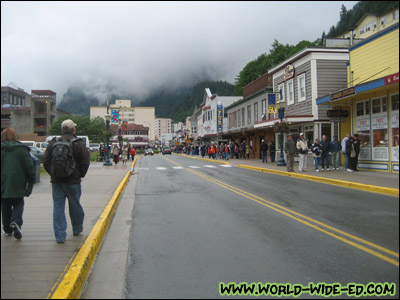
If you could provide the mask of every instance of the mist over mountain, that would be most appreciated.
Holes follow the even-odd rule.
[[[90,106],[106,105],[104,98],[108,98],[109,104],[115,104],[115,99],[131,99],[131,106],[136,106],[155,107],[155,113],[157,118],[172,118],[174,122],[185,121],[185,118],[193,113],[194,109],[202,103],[204,94],[205,88],[209,88],[213,94],[217,94],[221,96],[232,96],[235,86],[225,81],[215,81],[205,80],[198,83],[189,83],[184,86],[179,87],[173,86],[165,87],[161,87],[153,91],[144,99],[138,99],[136,95],[122,94],[114,94],[116,89],[109,86],[110,93],[106,96],[97,96],[85,91],[84,87],[75,86],[68,88],[61,101],[58,108],[71,114],[90,116]],[[107,93],[103,88],[102,94]]]

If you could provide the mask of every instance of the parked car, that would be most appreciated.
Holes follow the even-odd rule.
[[[171,148],[167,147],[165,147],[162,149],[162,153],[163,155],[167,154],[171,155],[172,153]]]
[[[44,142],[36,142],[36,145],[35,146],[40,149],[44,151],[46,150],[48,143]]]
[[[144,156],[151,155],[152,155],[153,157],[154,153],[153,149],[149,148],[146,149],[144,154],[146,155]]]
[[[89,151],[100,151],[100,144],[96,143],[90,143],[89,146]]]
[[[41,149],[37,147],[33,146],[29,146],[30,149],[32,154],[39,159],[39,160],[42,164],[44,154],[46,154],[44,153],[46,152]]]

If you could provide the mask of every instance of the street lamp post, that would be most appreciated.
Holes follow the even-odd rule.
[[[106,160],[103,165],[107,166],[111,166],[112,165],[110,161],[110,157],[109,140],[109,130],[111,118],[111,117],[112,116],[107,113],[105,116],[106,123],[107,135],[106,156]]]
[[[282,126],[280,129],[280,157],[278,161],[277,166],[286,166],[286,165],[283,154],[283,137]],[[278,116],[280,119],[280,123],[282,123],[282,120],[284,116],[285,108],[286,107],[280,107],[278,110]]]

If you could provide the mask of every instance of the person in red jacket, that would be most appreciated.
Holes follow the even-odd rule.
[[[136,153],[136,152],[135,148],[132,147],[130,151],[130,154],[132,158],[132,162],[134,160]]]

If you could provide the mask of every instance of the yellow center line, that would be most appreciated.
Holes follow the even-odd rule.
[[[298,213],[274,203],[266,200],[242,190],[238,189],[220,181],[198,172],[191,169],[185,169],[188,171],[220,186],[242,196],[260,204],[289,217],[293,219],[317,230],[335,238],[375,256],[380,258],[398,267],[399,263],[397,260],[393,259],[373,250],[342,237],[334,233],[310,223],[293,215],[297,215],[307,220],[315,223],[326,228],[337,232],[348,237],[375,248],[394,256],[399,257],[398,253],[385,248],[345,232],[323,223],[311,218]]]

